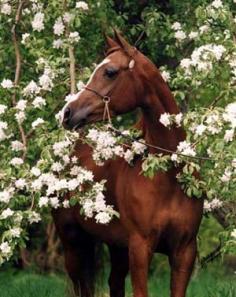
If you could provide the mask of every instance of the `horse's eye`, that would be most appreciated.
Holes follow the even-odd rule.
[[[105,71],[104,75],[109,78],[111,79],[116,77],[118,73],[118,69],[114,68],[106,68]]]

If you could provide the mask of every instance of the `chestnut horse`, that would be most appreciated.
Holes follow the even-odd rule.
[[[106,179],[106,200],[108,204],[112,204],[120,213],[120,219],[115,219],[108,225],[97,224],[93,219],[84,219],[80,212],[79,205],[69,209],[56,210],[53,214],[56,226],[64,247],[66,267],[75,287],[75,291],[83,297],[94,297],[92,273],[93,268],[95,243],[99,240],[108,244],[111,256],[110,297],[125,297],[125,277],[130,269],[134,297],[147,297],[148,268],[154,252],[160,252],[168,255],[171,269],[171,297],[184,297],[193,267],[196,255],[196,238],[202,215],[203,199],[188,198],[175,178],[179,170],[174,167],[167,172],[157,172],[153,179],[147,178],[140,174],[142,161],[140,157],[136,160],[133,167],[121,158],[107,161],[104,166],[96,166],[92,159],[92,150],[88,145],[78,142],[75,147],[74,153],[79,159],[82,165],[93,172],[96,180]],[[108,37],[107,41],[109,48],[107,56],[104,61],[97,66],[85,88],[79,92],[76,98],[64,107],[63,126],[68,129],[76,129],[90,123],[103,120],[104,106],[108,104],[111,117],[119,114],[123,114],[141,108],[142,116],[138,125],[146,142],[158,146],[175,151],[178,143],[184,139],[185,135],[182,129],[175,127],[168,129],[159,122],[160,115],[164,113],[177,114],[179,110],[169,89],[158,70],[152,62],[140,52],[131,46],[117,31],[114,40]],[[158,150],[150,149],[151,154]]]

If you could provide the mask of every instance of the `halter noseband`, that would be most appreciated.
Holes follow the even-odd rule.
[[[102,99],[105,105],[104,107],[103,120],[105,120],[107,114],[107,118],[110,124],[111,122],[111,118],[109,109],[109,105],[111,98],[111,96],[117,84],[105,95],[103,95],[96,90],[91,88],[87,86],[84,86],[83,89],[87,90],[93,93]],[[130,57],[130,60],[127,67],[122,69],[122,70],[126,71],[127,70],[133,71],[132,70],[135,64],[134,56],[137,52],[137,49],[133,47],[134,51],[132,55],[130,55],[125,49],[125,53]],[[122,49],[121,47],[117,47],[110,49],[107,53],[107,55],[111,55],[110,54]]]

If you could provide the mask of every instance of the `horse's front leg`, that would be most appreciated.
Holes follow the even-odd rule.
[[[81,297],[94,297],[94,284],[95,262],[95,243],[92,237],[80,227],[74,218],[73,215],[72,209],[59,209],[52,212],[57,231],[62,243],[64,251],[65,262],[65,266],[68,274],[73,284],[74,290],[75,295]]]
[[[196,243],[196,239],[195,239],[186,245],[182,246],[177,249],[173,251],[169,257],[169,260],[171,268],[171,297],[184,297],[186,296],[186,292],[190,277],[193,269],[196,256],[196,250],[197,252]]]
[[[148,269],[151,258],[153,253],[151,247],[151,243],[149,239],[144,237],[139,234],[134,235],[130,236],[129,243],[129,259],[131,278],[133,290],[133,297],[148,297],[148,291],[147,287],[148,277]]]
[[[111,297],[125,297],[125,279],[127,275],[129,270],[129,266],[128,249],[126,248],[122,248],[114,246],[109,246],[111,265],[111,270],[109,278],[110,296]]]

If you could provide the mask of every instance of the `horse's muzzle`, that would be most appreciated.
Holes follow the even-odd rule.
[[[63,117],[62,124],[64,128],[70,130],[74,130],[78,129],[82,127],[86,124],[88,114],[88,110],[87,108],[83,108],[78,111],[74,112],[72,108],[69,106],[67,106],[64,111]]]

